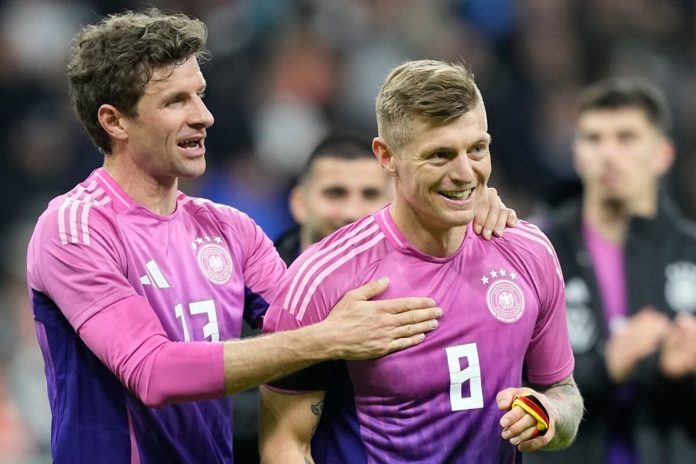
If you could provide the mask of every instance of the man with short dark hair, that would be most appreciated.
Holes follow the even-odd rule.
[[[646,81],[630,78],[614,78],[601,81],[587,88],[578,98],[579,113],[573,147],[576,167],[584,187],[582,201],[567,206],[552,216],[548,234],[555,246],[564,272],[570,337],[576,360],[574,375],[586,401],[587,414],[574,445],[555,456],[530,455],[529,463],[604,464],[643,464],[696,462],[696,304],[696,236],[666,196],[660,193],[661,180],[671,167],[675,150],[670,137],[671,123],[666,98],[658,88]]]

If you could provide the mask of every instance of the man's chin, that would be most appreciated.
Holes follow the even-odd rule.
[[[191,163],[180,167],[178,177],[183,178],[195,178],[200,176],[204,174],[206,169],[206,163],[204,158],[203,158],[195,163]]]
[[[458,211],[456,212],[451,212],[443,217],[441,219],[442,224],[448,228],[453,228],[462,227],[466,226],[473,221],[474,217],[474,213],[471,211]]]

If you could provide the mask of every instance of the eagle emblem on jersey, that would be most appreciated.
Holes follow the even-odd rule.
[[[192,249],[196,252],[197,262],[202,273],[212,282],[219,285],[227,283],[232,275],[233,263],[229,251],[223,246],[221,237],[217,236],[213,238],[209,236],[204,236],[195,238],[192,244]]]
[[[682,312],[689,312],[696,313],[696,265],[690,262],[676,262],[668,265],[665,269],[666,282],[665,289],[665,297],[670,306],[677,311]]]
[[[524,312],[525,304],[524,294],[516,282],[517,278],[517,272],[502,269],[494,269],[482,276],[481,281],[484,286],[488,286],[486,298],[487,306],[490,313],[498,320],[505,323],[512,323],[518,321]]]

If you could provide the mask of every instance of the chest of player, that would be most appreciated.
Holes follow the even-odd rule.
[[[539,300],[526,269],[517,267],[506,260],[493,257],[483,262],[467,262],[459,259],[442,262],[424,262],[420,260],[409,265],[379,269],[376,274],[390,276],[391,285],[381,298],[419,295],[432,297],[444,313],[437,329],[427,335],[424,342],[412,348],[372,361],[349,363],[349,369],[357,395],[390,399],[396,402],[409,402],[418,399],[427,400],[439,395],[446,400],[455,389],[457,398],[472,398],[475,405],[482,401],[484,396],[493,397],[500,387],[520,384],[524,357],[531,339],[539,313]]]
[[[124,239],[127,266],[126,277],[139,294],[147,299],[157,314],[170,339],[182,341],[216,341],[239,337],[244,303],[244,286],[240,258],[241,251],[237,249],[237,244],[211,223],[199,226],[171,223],[164,223],[154,227],[142,228],[132,228]]]

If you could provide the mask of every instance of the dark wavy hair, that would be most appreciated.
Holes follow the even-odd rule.
[[[85,26],[76,35],[72,42],[67,70],[70,85],[69,94],[72,102],[81,121],[92,140],[105,155],[111,153],[111,140],[99,123],[97,116],[99,106],[109,103],[130,117],[137,117],[137,103],[143,94],[145,86],[152,78],[154,71],[169,66],[174,67],[183,63],[193,55],[201,62],[210,58],[206,48],[207,30],[202,21],[179,14],[166,14],[157,9],[153,8],[140,12],[129,11],[105,17],[96,24]]]

